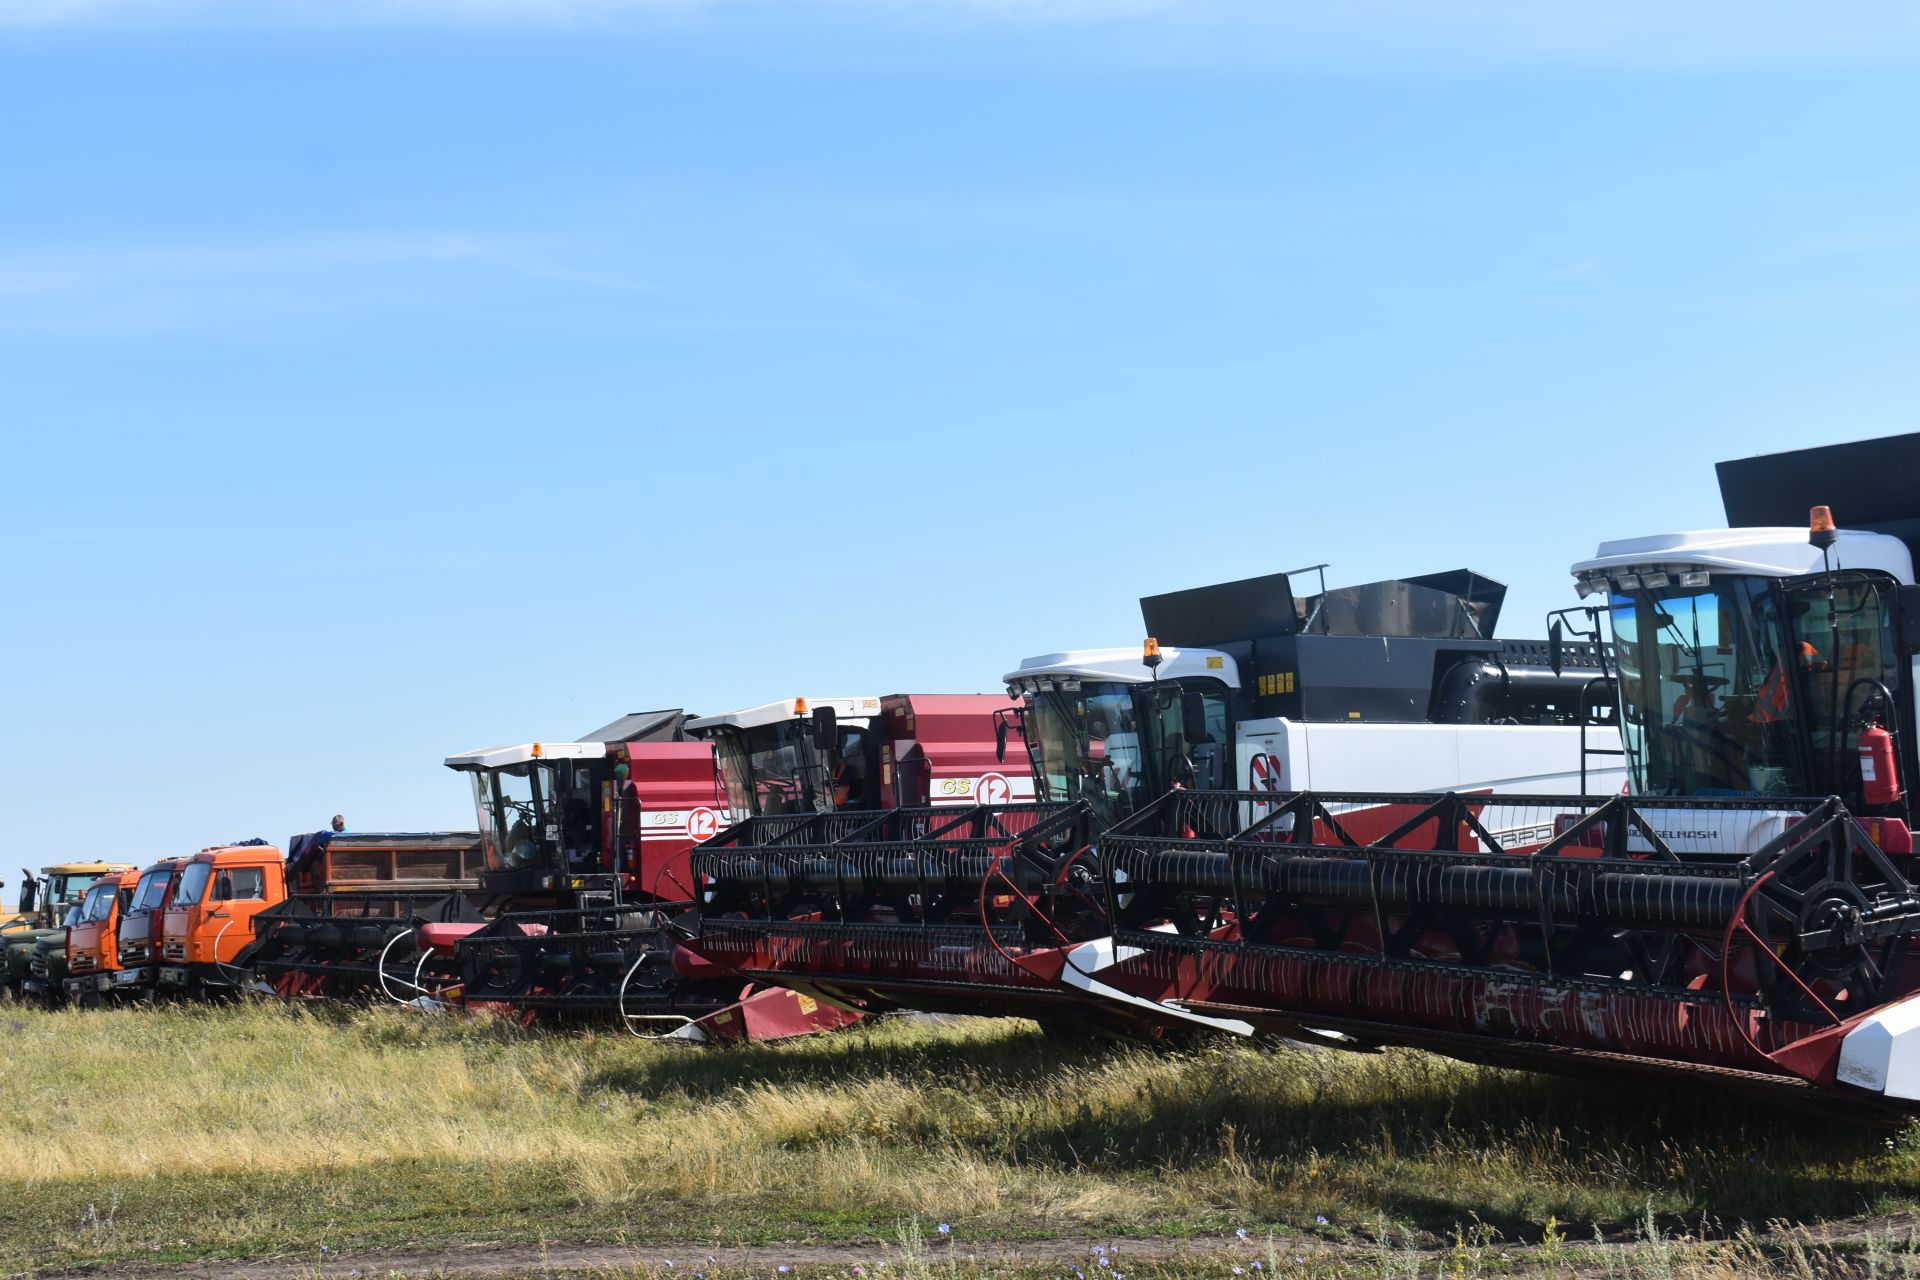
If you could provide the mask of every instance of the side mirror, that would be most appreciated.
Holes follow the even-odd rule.
[[[813,710],[811,720],[813,741],[817,748],[828,751],[836,750],[838,744],[837,723],[837,712],[830,706],[820,706]]]
[[[1561,619],[1555,617],[1550,624],[1548,642],[1548,659],[1550,668],[1556,676],[1562,674],[1564,658],[1563,624]]]
[[[36,910],[38,899],[38,883],[29,875],[23,882],[20,891],[17,907],[18,911],[24,914],[31,914]]]
[[[1001,716],[996,716],[994,721],[995,729],[995,743],[996,757],[998,761],[1004,763],[1006,755],[1008,732],[1006,720]]]
[[[1182,692],[1182,723],[1183,733],[1190,746],[1207,740],[1209,736],[1206,701],[1205,696],[1197,692]]]

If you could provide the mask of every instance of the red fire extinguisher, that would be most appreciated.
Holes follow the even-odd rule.
[[[1894,803],[1902,794],[1892,735],[1876,721],[1863,727],[1858,736],[1858,747],[1864,799],[1870,805],[1884,805]]]

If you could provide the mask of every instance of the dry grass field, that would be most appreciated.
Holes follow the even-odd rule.
[[[1369,1056],[1225,1043],[1166,1053],[1102,1045],[1063,1049],[1021,1022],[877,1023],[839,1036],[723,1051],[644,1043],[610,1034],[552,1034],[402,1011],[255,1006],[58,1012],[0,1007],[0,1274],[107,1263],[158,1268],[188,1259],[277,1258],[322,1264],[344,1252],[433,1248],[471,1241],[711,1247],[896,1242],[874,1265],[903,1268],[902,1225],[947,1223],[970,1250],[1088,1239],[1155,1242],[1134,1277],[1231,1274],[1225,1262],[1168,1250],[1179,1239],[1278,1241],[1248,1274],[1399,1274],[1612,1273],[1738,1274],[1772,1258],[1790,1271],[1846,1265],[1902,1275],[1912,1250],[1893,1226],[1834,1234],[1821,1224],[1906,1214],[1920,1203],[1920,1133],[1851,1128],[1709,1091],[1622,1081],[1570,1081],[1484,1069],[1406,1051]],[[1057,1248],[1041,1263],[1001,1252],[997,1273],[1077,1278]]]

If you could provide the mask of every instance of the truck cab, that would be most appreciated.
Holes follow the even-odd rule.
[[[131,901],[122,914],[118,928],[119,965],[112,975],[113,991],[131,994],[151,990],[155,986],[159,957],[159,933],[165,911],[186,859],[172,858],[158,861],[141,873],[133,891]]]
[[[115,975],[120,968],[118,930],[131,905],[140,873],[131,870],[106,876],[94,884],[83,899],[76,923],[68,930],[66,940],[67,973],[63,988],[68,999],[90,1002],[112,989]]]
[[[237,985],[238,973],[232,966],[233,959],[253,940],[255,915],[286,898],[284,859],[280,850],[259,840],[205,849],[185,861],[162,917],[162,955],[156,983],[163,989],[198,991],[231,989]]]

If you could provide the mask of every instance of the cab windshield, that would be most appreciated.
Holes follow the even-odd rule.
[[[195,862],[188,865],[181,873],[179,885],[171,905],[178,907],[198,905],[212,876],[214,866],[206,862]]]
[[[90,889],[81,903],[79,921],[83,924],[96,923],[106,920],[110,914],[115,900],[115,887],[109,884],[100,883],[95,885]]]
[[[99,879],[101,873],[70,873],[53,875],[49,878],[48,902],[57,907],[70,906],[80,901],[88,891]]]
[[[750,728],[723,726],[714,731],[713,742],[728,807],[734,816],[760,816],[811,811],[818,807],[821,791],[818,781],[827,775],[821,753],[813,746],[810,722],[795,718]]]
[[[1858,757],[1842,748],[1851,715],[1858,712],[1874,681],[1890,680],[1889,612],[1880,606],[1881,584],[1865,578],[1803,580],[1790,583],[1747,575],[1715,574],[1707,586],[1614,593],[1609,605],[1621,679],[1621,730],[1634,792],[1647,795],[1747,797],[1773,795],[1850,794],[1858,789]]]
[[[1155,793],[1149,785],[1135,697],[1136,686],[1115,682],[1079,682],[1070,680],[1035,689],[1028,695],[1024,719],[1028,748],[1033,762],[1037,796],[1044,801],[1086,800],[1104,823],[1118,821]]]
[[[150,870],[142,875],[136,887],[129,910],[136,912],[157,910],[164,900],[167,888],[175,873],[169,870]]]
[[[600,858],[596,775],[592,760],[559,760],[525,762],[471,775],[486,862],[490,870],[513,870],[544,864],[577,869]]]

